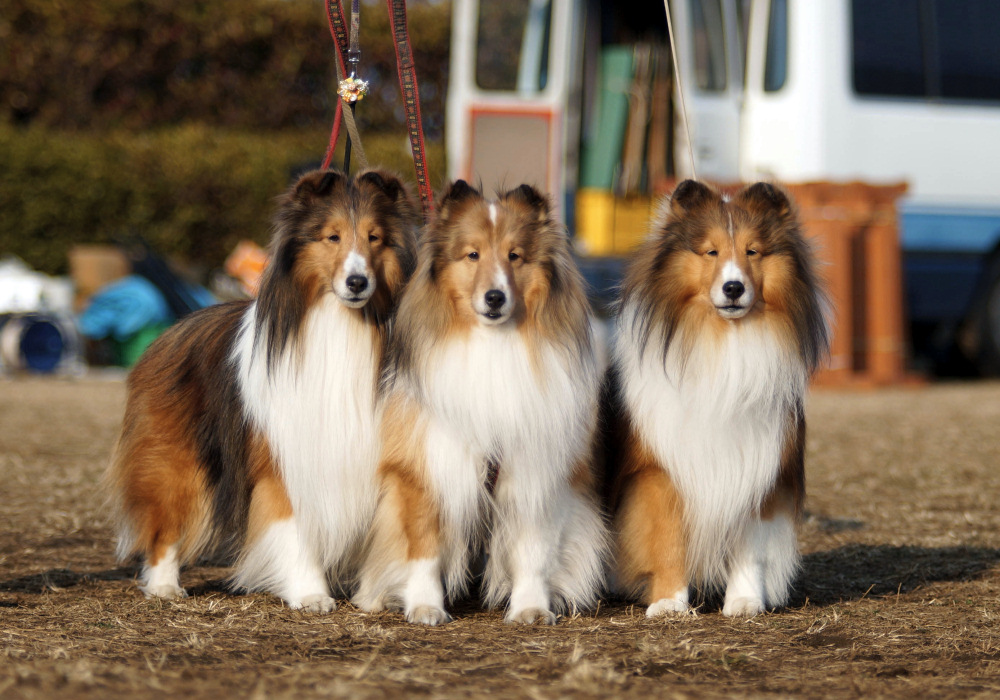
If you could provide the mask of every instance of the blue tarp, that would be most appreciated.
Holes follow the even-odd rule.
[[[94,294],[88,307],[79,318],[80,333],[95,340],[110,337],[123,342],[149,325],[171,323],[175,318],[161,292],[154,284],[144,277],[137,275],[131,275],[107,285]]]

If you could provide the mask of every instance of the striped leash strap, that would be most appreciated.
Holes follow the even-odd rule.
[[[407,128],[424,218],[428,220],[434,213],[434,202],[427,171],[425,145],[420,108],[418,87],[414,62],[408,34],[405,0],[387,0],[390,23],[395,48],[399,78],[406,116]]]
[[[326,0],[327,17],[331,35],[334,40],[338,79],[338,84],[346,73],[345,56],[348,51],[348,38],[343,9],[340,0]],[[322,164],[322,169],[328,169],[331,164],[336,143],[339,137],[343,112],[342,100],[338,96],[335,101],[335,116],[327,149]]]

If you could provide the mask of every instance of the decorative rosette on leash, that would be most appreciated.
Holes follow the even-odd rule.
[[[338,95],[348,104],[353,104],[363,99],[368,93],[368,82],[353,75],[339,82]]]

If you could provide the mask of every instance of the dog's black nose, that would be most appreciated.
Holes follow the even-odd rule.
[[[744,284],[738,281],[728,281],[723,284],[722,290],[725,296],[731,300],[735,300],[742,296],[745,290]]]
[[[491,309],[496,310],[503,306],[506,300],[505,292],[493,289],[485,292],[485,299],[487,306]]]
[[[360,275],[350,275],[346,281],[346,286],[352,293],[357,294],[365,290],[368,286],[368,280],[366,276]]]

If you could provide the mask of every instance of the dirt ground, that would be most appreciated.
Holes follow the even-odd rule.
[[[996,697],[1000,690],[1000,383],[950,384],[875,391],[816,391],[809,400],[808,515],[800,534],[805,566],[788,610],[733,621],[710,609],[683,619],[646,620],[641,607],[605,600],[597,611],[562,620],[554,627],[513,628],[472,601],[457,607],[454,623],[433,630],[408,626],[398,614],[364,615],[344,601],[332,615],[316,616],[290,610],[268,595],[232,595],[223,589],[224,568],[193,568],[182,575],[191,597],[179,602],[146,601],[134,586],[135,570],[117,566],[99,479],[121,419],[124,396],[122,378],[92,377],[73,380],[21,378],[0,380],[0,698],[99,697],[328,697],[477,696],[541,698],[609,696],[687,698],[746,696],[858,697]]]

